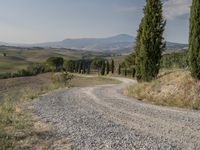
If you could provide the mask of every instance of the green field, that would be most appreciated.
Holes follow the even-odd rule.
[[[83,51],[74,50],[59,48],[45,48],[47,49],[39,48],[27,48],[13,47],[1,46],[0,49],[0,73],[13,72],[17,71],[17,70],[25,68],[29,65],[33,63],[40,63],[44,62],[50,57],[62,57],[67,60],[68,59],[75,59],[88,58],[92,58],[98,56],[104,56],[106,55],[102,53]],[[3,56],[3,53],[6,53],[6,56]]]

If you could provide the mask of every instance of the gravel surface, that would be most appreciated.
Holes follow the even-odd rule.
[[[135,82],[133,80],[121,78],[116,78],[122,81],[122,84],[112,85],[104,85],[93,87],[78,88],[64,89],[53,92],[38,98],[34,103],[35,112],[39,116],[52,124],[56,137],[64,137],[71,145],[72,149],[90,150],[103,149],[109,150],[110,149],[120,150],[125,149],[200,149],[200,112],[196,111],[165,107],[157,106],[139,101],[135,99],[129,98],[120,94],[119,90]]]

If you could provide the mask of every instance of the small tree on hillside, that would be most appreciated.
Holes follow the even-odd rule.
[[[114,60],[112,58],[111,65],[111,71],[113,75],[114,73],[115,67]]]
[[[190,26],[189,43],[189,61],[191,73],[194,78],[199,79],[200,79],[200,1],[198,0],[193,0],[191,9]]]

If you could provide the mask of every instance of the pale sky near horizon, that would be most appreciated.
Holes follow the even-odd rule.
[[[0,41],[12,43],[36,43],[62,40],[68,38],[76,38],[95,37],[97,38],[111,36],[119,34],[129,34],[135,36],[140,20],[143,15],[143,8],[146,0],[0,0]],[[167,20],[167,24],[165,34],[165,39],[172,42],[187,43],[188,39],[189,23],[189,16],[191,1],[193,0],[164,0],[164,15]]]

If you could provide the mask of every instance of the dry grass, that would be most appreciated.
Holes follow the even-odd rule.
[[[31,104],[31,100],[40,95],[57,88],[57,87],[53,85],[49,85],[48,87],[42,87],[38,89],[34,88],[34,87],[26,89],[18,93],[17,97],[14,97],[8,96],[1,101],[0,110],[0,149],[48,149],[51,144],[52,146],[53,138],[50,127],[46,124],[34,116],[32,112]]]
[[[1,91],[0,112],[0,149],[49,149],[50,145],[54,144],[55,139],[52,135],[51,128],[45,123],[40,120],[34,116],[32,112],[31,101],[32,100],[40,95],[44,94],[50,91],[65,86],[62,84],[53,84],[51,81],[51,74],[44,74],[39,76],[9,79],[1,80],[0,82],[2,83],[0,87]]]
[[[34,90],[35,89],[40,89],[43,90],[41,89],[48,86],[53,83],[52,82],[50,76],[51,78],[51,73],[45,73],[47,74],[36,75],[38,76],[26,77],[13,78],[7,79],[0,79],[0,102],[5,96],[5,98],[9,96],[10,97],[19,97],[24,90],[25,89],[29,89],[30,87]]]
[[[34,115],[32,109],[31,100],[32,100],[40,95],[44,94],[55,89],[61,88],[66,86],[63,84],[53,83],[51,80],[53,74],[44,74],[39,76],[8,79],[0,80],[0,149],[33,149],[45,150],[50,148],[53,145],[59,145],[59,149],[71,149],[69,142],[62,138],[58,139],[54,137],[50,126],[35,116]],[[88,78],[75,76],[70,83],[71,86],[79,86],[77,87],[91,86],[103,84],[117,83],[117,81],[99,77],[94,77]]]
[[[196,109],[200,109],[200,81],[198,81],[194,79],[190,76],[190,72],[183,70],[162,70],[158,78],[158,79],[155,80],[149,83],[138,83],[135,85],[131,86],[124,90],[125,94],[142,100],[154,102],[156,104],[168,106],[174,106],[179,107]]]
[[[89,77],[91,76],[87,77],[82,76],[78,75],[80,76],[74,76],[76,77],[72,79],[70,83],[70,86],[73,87],[86,87],[98,85],[109,84],[116,84],[120,82],[117,80],[107,78],[101,77],[95,76],[97,77]]]

